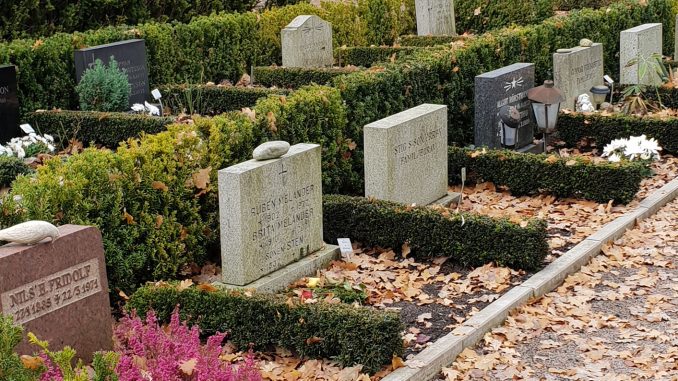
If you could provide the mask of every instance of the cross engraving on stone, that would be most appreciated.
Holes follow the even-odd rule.
[[[289,172],[284,168],[284,163],[281,162],[281,169],[279,173],[279,174],[282,178],[283,187],[287,185],[287,176],[285,175]]]

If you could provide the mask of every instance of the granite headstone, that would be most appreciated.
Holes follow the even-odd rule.
[[[321,159],[321,147],[316,144],[296,144],[284,155],[279,158],[261,161],[250,160],[218,171],[222,264],[223,280],[225,284],[243,286],[323,248],[323,239]]]
[[[334,62],[333,55],[332,32],[332,24],[314,15],[299,15],[281,31],[282,59],[283,67],[331,67]]]
[[[651,23],[642,25],[629,29],[625,30],[620,33],[620,84],[635,84],[660,85],[661,81],[649,70],[641,80],[640,76],[638,63],[627,67],[628,62],[636,58],[641,58],[650,59],[652,54],[658,53],[662,53],[662,23]]]
[[[56,350],[70,345],[85,362],[89,362],[96,351],[112,349],[112,323],[102,239],[97,227],[65,225],[59,227],[60,237],[54,242],[47,240],[32,246],[11,244],[0,247],[0,313],[13,316],[14,322],[23,326],[25,332],[33,332],[39,339],[48,341],[51,348]],[[24,341],[16,348],[19,354],[32,354],[37,348],[29,344],[24,335]]]
[[[500,108],[505,105],[516,107],[520,114],[521,121],[518,128],[516,149],[532,144],[534,137],[533,125],[530,115],[530,102],[527,98],[527,91],[534,87],[535,64],[531,63],[516,63],[505,67],[479,75],[475,77],[475,114],[474,141],[476,146],[486,146],[490,148],[501,148],[500,130],[498,113]]]
[[[577,97],[585,93],[591,96],[590,89],[594,86],[604,84],[603,46],[599,43],[593,43],[591,47],[576,47],[571,49],[566,53],[553,53],[553,68],[554,86],[562,91],[566,99],[560,106],[561,109],[566,108],[574,111]]]
[[[0,144],[4,144],[13,138],[22,135],[19,126],[19,104],[17,92],[17,82],[16,67],[12,65],[4,65],[0,67]]]
[[[144,104],[144,102],[150,98],[147,61],[145,42],[143,39],[132,39],[123,41],[76,50],[74,54],[76,73],[76,80],[79,83],[84,71],[94,65],[95,59],[99,59],[107,66],[112,56],[117,62],[119,67],[127,73],[129,83],[131,84],[130,106],[136,103]]]
[[[423,104],[364,126],[365,196],[379,199],[410,204],[427,205],[447,195],[448,182],[447,141],[447,105]]]
[[[454,0],[415,0],[415,7],[417,26],[417,35],[456,35],[454,4]]]

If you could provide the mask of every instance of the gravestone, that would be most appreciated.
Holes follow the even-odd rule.
[[[0,67],[0,144],[4,144],[14,138],[22,135],[19,126],[19,103],[17,93],[17,84],[16,67],[12,65],[4,65]]]
[[[108,287],[101,234],[95,227],[64,225],[59,228],[60,236],[54,243],[47,239],[33,246],[11,244],[0,247],[0,313],[13,316],[15,323],[23,325],[25,333],[34,332],[39,339],[48,341],[51,349],[58,350],[67,345],[73,347],[85,362],[90,362],[95,351],[112,349],[112,319],[110,309]],[[16,348],[19,354],[30,354],[37,351],[37,347],[28,343],[24,334],[24,341]]]
[[[639,64],[626,67],[629,61],[638,57],[649,59],[652,54],[657,53],[662,54],[662,23],[653,23],[649,24],[645,24],[620,32],[620,84],[633,84],[660,85],[661,81],[655,76],[651,76],[650,70],[641,81],[639,74]]]
[[[554,86],[562,91],[565,97],[565,101],[561,103],[560,108],[566,108],[574,111],[577,97],[582,94],[586,93],[591,97],[590,89],[594,86],[604,84],[603,46],[599,43],[595,43],[590,47],[577,47],[570,49],[570,52],[558,53],[553,53],[553,68]]]
[[[456,35],[455,19],[454,4],[454,0],[415,0],[415,6],[417,26],[417,35]]]
[[[520,114],[521,121],[518,127],[516,149],[532,144],[534,138],[533,125],[530,116],[530,102],[527,98],[527,91],[534,87],[534,77],[535,67],[533,63],[516,63],[505,67],[479,75],[475,77],[475,111],[474,144],[479,147],[484,146],[491,148],[501,148],[499,109],[505,105],[516,107]]]
[[[379,199],[410,204],[427,205],[446,196],[448,187],[447,136],[447,105],[423,104],[364,126],[365,196]]]
[[[144,104],[149,96],[149,91],[148,72],[145,41],[142,39],[133,39],[76,50],[74,54],[76,73],[76,80],[79,83],[84,71],[94,65],[95,60],[99,59],[107,66],[112,55],[118,63],[118,67],[122,69],[127,73],[129,82],[131,86],[130,102],[130,106],[136,103]]]
[[[284,67],[331,67],[334,62],[333,55],[332,32],[332,24],[314,15],[299,15],[281,31],[282,59],[282,63]]]
[[[218,171],[222,264],[223,280],[225,284],[258,288],[258,286],[247,286],[272,273],[280,274],[286,266],[318,251],[324,251],[323,235],[321,160],[321,147],[316,144],[296,144],[284,155],[279,158],[260,161],[250,160]],[[283,288],[296,278],[282,283]]]

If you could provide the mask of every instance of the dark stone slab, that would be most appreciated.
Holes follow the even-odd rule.
[[[3,144],[14,138],[22,135],[19,126],[19,104],[17,92],[17,82],[16,67],[11,65],[4,65],[0,67],[0,144]]]
[[[475,145],[493,148],[501,148],[501,141],[499,135],[499,124],[498,111],[503,105],[516,106],[521,114],[521,122],[518,132],[516,149],[532,143],[534,135],[534,126],[530,114],[530,103],[527,97],[527,90],[534,88],[534,73],[535,67],[533,63],[516,63],[475,77]]]
[[[135,103],[139,103],[143,104],[149,98],[149,90],[148,73],[145,41],[141,39],[133,39],[76,50],[74,56],[76,71],[76,82],[79,83],[83,73],[86,69],[93,65],[96,59],[101,59],[104,64],[108,64],[111,56],[118,62],[119,67],[123,69],[127,72],[130,85],[131,85],[130,106]]]
[[[53,244],[47,239],[33,246],[10,244],[0,247],[0,312],[14,316],[14,321],[23,325],[25,332],[34,332],[39,339],[48,341],[51,349],[58,350],[67,345],[73,347],[84,361],[90,361],[93,353],[100,350],[110,350],[112,346],[112,319],[110,311],[108,288],[101,233],[95,227],[64,225],[59,228],[60,236]],[[38,348],[29,344],[24,335],[24,340],[17,348],[19,354],[32,354]]]

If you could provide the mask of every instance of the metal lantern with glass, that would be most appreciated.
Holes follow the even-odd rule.
[[[517,133],[520,122],[520,114],[517,108],[513,106],[505,105],[499,109],[498,117],[499,115],[499,122],[501,145],[506,148],[514,148],[517,141]]]
[[[548,142],[548,136],[555,131],[560,105],[565,99],[561,90],[555,88],[553,80],[546,80],[543,85],[528,90],[527,97],[531,101],[533,113],[538,128],[544,135],[543,141],[544,145],[544,151],[545,153]]]
[[[610,90],[607,86],[603,85],[596,85],[591,88],[590,91],[592,94],[593,102],[596,106],[596,110],[602,103],[604,103],[607,96],[610,92]]]

